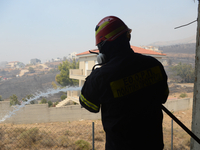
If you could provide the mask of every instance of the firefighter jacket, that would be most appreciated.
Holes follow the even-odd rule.
[[[151,149],[158,150],[163,149],[163,139],[162,124],[163,116],[161,108],[161,104],[165,103],[168,96],[167,76],[161,63],[156,59],[150,56],[146,56],[135,52],[131,49],[129,49],[124,52],[114,56],[104,65],[100,68],[95,69],[87,78],[82,88],[79,100],[82,106],[91,112],[98,113],[101,109],[102,122],[106,135],[106,150],[120,150],[127,149],[125,150],[133,149],[137,147],[141,150]]]

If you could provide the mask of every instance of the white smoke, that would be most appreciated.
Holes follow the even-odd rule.
[[[30,102],[37,99],[41,97],[49,97],[47,96],[51,95],[61,92],[72,91],[76,91],[81,90],[81,87],[64,87],[66,88],[56,89],[50,89],[46,91],[48,92],[42,92],[34,94],[34,97],[29,99],[25,102],[21,102],[23,103],[20,105],[16,105],[12,111],[11,111],[1,119],[0,118],[0,123],[5,121],[7,119],[14,115],[14,114],[22,108],[26,106],[25,105],[29,104]]]

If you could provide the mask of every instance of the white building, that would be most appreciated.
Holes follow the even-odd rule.
[[[149,50],[152,50],[156,52],[162,53],[163,52],[156,47],[152,46],[141,46],[141,48]]]
[[[77,52],[73,52],[69,54],[68,53],[68,58],[71,59],[76,59],[79,58],[75,55],[77,55]]]
[[[79,81],[79,86],[83,86],[84,82],[85,82],[85,78],[91,73],[92,67],[96,64],[97,60],[97,55],[95,54],[93,54],[88,51],[84,52],[77,54],[77,56],[79,60],[79,69],[70,69],[69,77],[72,79],[78,79]],[[153,51],[154,50],[149,50],[142,48],[134,46],[131,46],[134,52],[144,54],[142,55],[147,55],[151,56],[155,58],[161,62],[163,57],[167,56],[166,55],[166,54],[161,53]],[[99,51],[100,50],[96,49],[91,51],[96,52],[98,53]]]
[[[58,57],[55,59],[53,60],[55,61],[62,61],[62,59]]]

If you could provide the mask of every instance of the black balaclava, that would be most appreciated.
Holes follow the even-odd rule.
[[[121,54],[119,55],[126,53],[131,50],[129,40],[130,42],[130,37],[127,37],[127,33],[125,33],[123,34],[115,40],[113,41],[106,41],[102,47],[100,47],[98,46],[100,53],[104,54],[106,56],[106,60],[107,62],[115,56]]]

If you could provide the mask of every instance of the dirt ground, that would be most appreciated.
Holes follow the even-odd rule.
[[[183,93],[184,93],[188,96],[185,97],[193,98],[193,85],[195,84],[191,83],[168,83],[169,89],[169,95],[168,99],[178,99],[183,98],[179,96]]]
[[[173,144],[174,150],[189,150],[190,144],[190,137],[174,120],[173,123]],[[165,146],[165,150],[171,150],[171,132],[172,120],[168,115],[164,113],[163,126],[163,133]],[[175,112],[173,113],[187,128],[191,130],[192,116],[192,109],[187,110]]]

